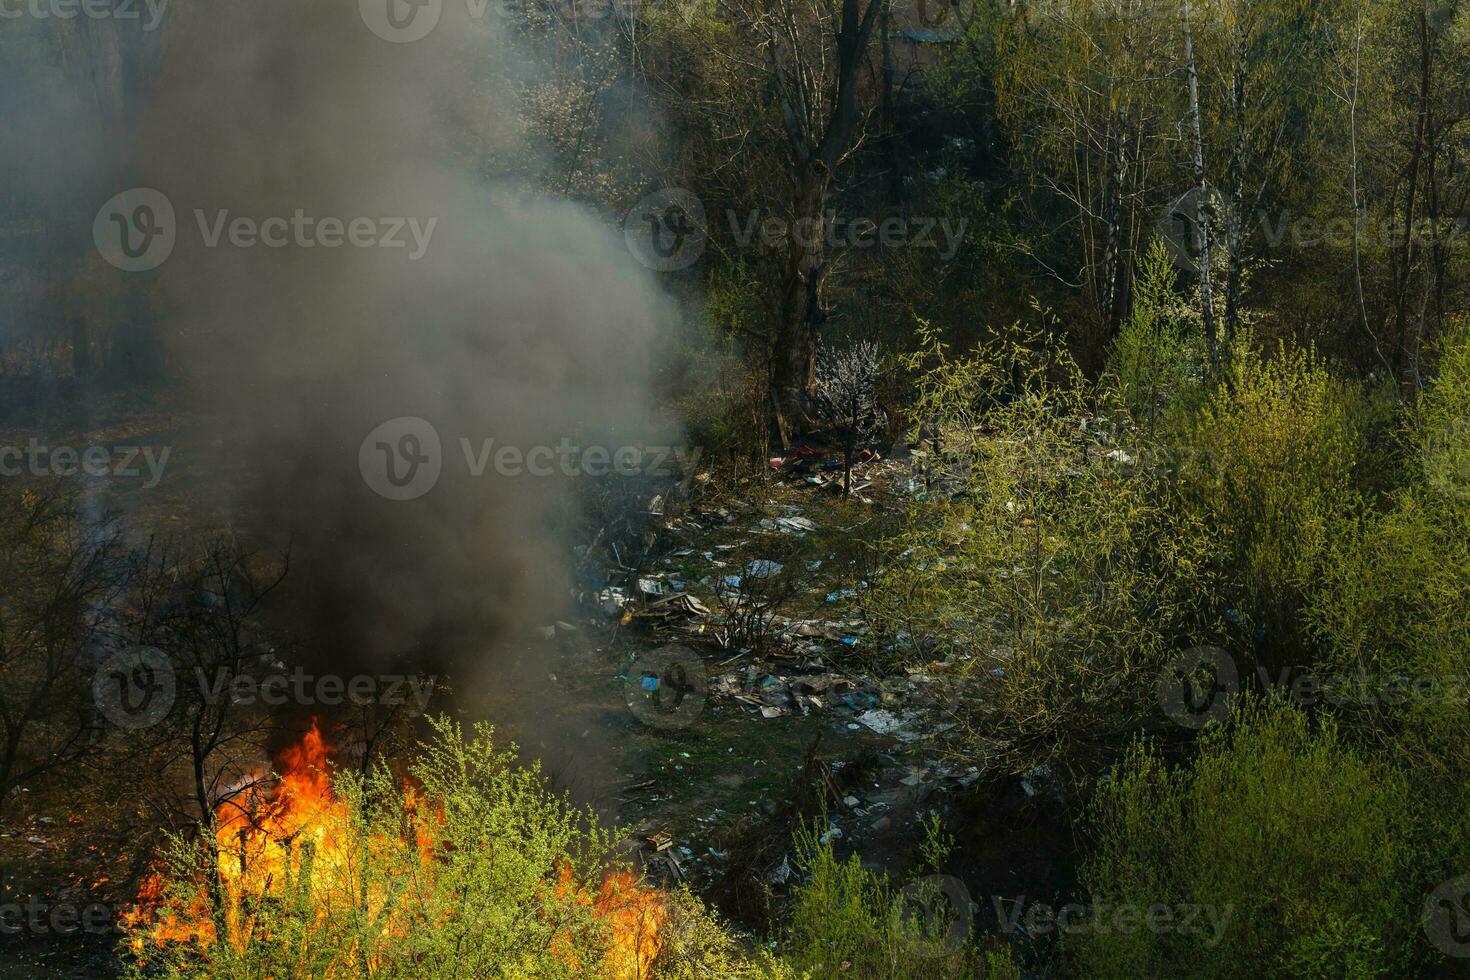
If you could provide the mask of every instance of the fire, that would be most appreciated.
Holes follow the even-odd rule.
[[[634,874],[624,871],[615,871],[604,879],[594,904],[597,914],[612,926],[613,944],[608,953],[608,964],[611,974],[619,980],[639,980],[650,975],[649,969],[661,947],[661,935],[669,914],[661,892],[643,886]]]
[[[245,791],[217,810],[218,884],[227,939],[240,949],[258,931],[248,912],[264,899],[307,896],[318,918],[326,916],[332,895],[356,894],[352,855],[347,851],[353,813],[332,791],[332,749],[314,722],[300,742],[280,752],[274,780],[255,773]],[[661,948],[661,933],[668,916],[664,893],[642,885],[637,876],[621,869],[608,873],[594,894],[572,880],[570,868],[564,866],[555,890],[559,898],[567,898],[592,909],[595,917],[610,928],[611,942],[606,955],[606,974],[618,980],[643,980]],[[161,912],[166,882],[163,873],[153,873],[142,884],[135,908],[122,916],[123,925],[132,932],[131,945],[140,953],[149,942],[159,945],[192,942],[205,949],[218,939],[207,883],[202,885],[183,911]],[[404,832],[410,833],[425,868],[432,869],[444,816],[411,785],[404,785]],[[387,915],[383,935],[399,935],[406,926]],[[368,895],[368,905],[382,909],[384,897]]]

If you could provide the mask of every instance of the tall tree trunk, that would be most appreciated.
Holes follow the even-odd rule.
[[[795,192],[792,212],[795,219],[789,228],[787,267],[780,300],[777,329],[772,358],[771,388],[775,403],[777,429],[784,447],[812,427],[809,392],[814,376],[819,333],[823,315],[820,305],[820,290],[827,268],[825,216],[823,206],[828,180],[819,165],[812,165],[803,174]]]
[[[1383,356],[1379,342],[1370,325],[1367,312],[1363,286],[1361,255],[1360,226],[1362,215],[1358,178],[1359,174],[1357,116],[1361,76],[1360,63],[1363,33],[1361,0],[1358,0],[1355,10],[1355,26],[1352,94],[1350,104],[1350,182],[1352,201],[1352,245],[1356,295],[1363,329],[1372,342],[1381,361]]]
[[[1127,157],[1128,147],[1124,124],[1116,118],[1110,125],[1109,141],[1108,170],[1104,191],[1105,241],[1103,263],[1103,282],[1100,307],[1104,328],[1104,342],[1110,340],[1115,333],[1122,314],[1124,263],[1120,260],[1123,249],[1123,198],[1129,162]]]
[[[1411,394],[1416,382],[1410,367],[1411,344],[1408,333],[1407,299],[1414,258],[1414,216],[1418,195],[1418,184],[1428,123],[1428,107],[1431,79],[1431,40],[1427,12],[1422,6],[1419,13],[1420,42],[1419,85],[1414,138],[1406,178],[1403,233],[1395,264],[1394,299],[1395,335],[1394,368],[1405,394]]]
[[[835,42],[836,88],[831,94],[831,113],[824,126],[814,127],[807,107],[826,94],[815,89],[810,74],[782,62],[782,37],[774,33],[766,47],[787,136],[793,177],[792,225],[788,231],[788,251],[771,354],[770,386],[776,425],[784,446],[811,428],[809,392],[814,375],[818,335],[823,316],[819,303],[820,289],[828,268],[824,203],[833,173],[848,151],[862,113],[859,101],[859,75],[885,0],[868,0],[866,8],[857,0],[841,0],[841,14]]]
[[[1244,203],[1246,141],[1245,98],[1246,76],[1246,54],[1242,27],[1237,23],[1234,39],[1234,63],[1231,88],[1231,112],[1234,131],[1234,142],[1229,170],[1230,198],[1224,219],[1227,256],[1223,326],[1226,349],[1232,345],[1237,328],[1244,245],[1242,228]]]
[[[1193,137],[1193,161],[1196,193],[1196,222],[1200,237],[1200,267],[1199,271],[1203,324],[1207,351],[1212,373],[1218,373],[1220,365],[1211,283],[1210,194],[1205,177],[1201,121],[1198,93],[1198,79],[1191,32],[1188,0],[1183,0],[1182,4],[1190,109]]]
[[[1430,245],[1430,280],[1426,287],[1434,318],[1433,325],[1434,336],[1443,332],[1445,315],[1445,282],[1446,250],[1440,226],[1441,205],[1437,164],[1438,136],[1432,107],[1428,115],[1426,132],[1427,154],[1426,180],[1424,194],[1429,225]],[[1422,316],[1421,324],[1411,356],[1411,371],[1417,385],[1421,377],[1420,360],[1424,329]]]

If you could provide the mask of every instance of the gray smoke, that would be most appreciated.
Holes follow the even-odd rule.
[[[292,579],[306,579],[345,656],[367,664],[437,643],[461,658],[489,649],[498,636],[551,620],[565,599],[569,546],[564,530],[574,502],[568,477],[471,476],[460,444],[519,447],[673,441],[649,409],[650,368],[655,342],[676,319],[655,280],[630,258],[613,223],[574,203],[537,196],[524,178],[546,165],[520,131],[514,90],[535,69],[514,49],[493,9],[476,18],[462,2],[446,3],[435,31],[414,43],[388,43],[369,31],[354,4],[268,0],[241,4],[222,1],[169,8],[159,83],[141,113],[136,184],[163,191],[175,209],[178,239],[170,258],[155,273],[154,298],[170,364],[178,366],[230,464],[220,482],[246,526],[289,533],[299,563]],[[442,441],[442,473],[432,490],[416,499],[393,502],[374,492],[359,471],[359,446],[374,427],[402,415],[429,421]],[[234,219],[294,219],[376,219],[376,235],[398,228],[403,247],[235,247],[229,240]],[[277,222],[271,238],[296,238]]]

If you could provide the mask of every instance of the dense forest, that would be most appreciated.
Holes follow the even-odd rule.
[[[0,0],[0,977],[838,978],[1470,977],[1470,4],[1454,0],[363,0]]]

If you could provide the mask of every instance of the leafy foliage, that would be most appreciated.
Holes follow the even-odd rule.
[[[893,561],[870,609],[901,646],[958,662],[975,688],[956,710],[974,743],[1017,772],[1052,763],[1081,773],[1110,742],[1152,711],[1154,678],[1180,637],[1192,633],[1207,532],[1169,505],[1169,489],[1156,468],[1141,464],[1128,417],[1106,392],[1088,384],[1066,353],[1031,337],[1028,342],[998,341],[957,359],[934,347],[932,367],[919,378],[919,417],[942,436],[945,450],[938,460],[952,493],[946,507],[921,511],[912,528],[887,545]]]
[[[1404,892],[1402,876],[1413,856],[1405,830],[1411,811],[1406,780],[1344,743],[1331,722],[1313,724],[1300,708],[1284,703],[1254,703],[1241,707],[1229,728],[1208,733],[1192,768],[1171,769],[1148,744],[1136,746],[1109,782],[1101,784],[1091,816],[1098,844],[1083,873],[1094,902],[1202,908],[1227,921],[1223,929],[1100,930],[1068,937],[1077,973],[1091,977],[1161,976],[1180,962],[1190,963],[1190,976],[1219,977],[1289,975],[1402,976],[1415,923],[1415,896]]]

